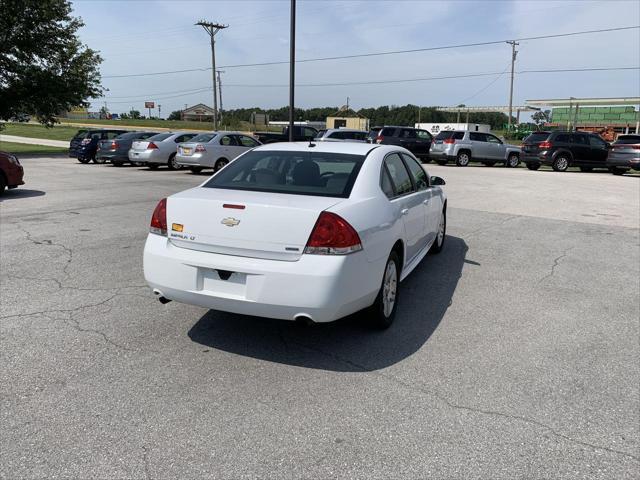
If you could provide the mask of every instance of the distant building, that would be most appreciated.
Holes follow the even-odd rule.
[[[189,121],[196,121],[209,122],[213,121],[213,116],[214,110],[206,105],[201,103],[182,110],[182,119]]]

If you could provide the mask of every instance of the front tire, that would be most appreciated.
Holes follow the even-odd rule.
[[[467,167],[471,160],[471,155],[468,151],[463,151],[458,153],[456,160],[456,166]]]
[[[398,290],[400,275],[400,263],[399,258],[396,252],[392,251],[387,261],[384,272],[381,287],[374,303],[370,308],[373,324],[376,328],[385,329],[389,327],[393,323],[397,309],[398,299]]]
[[[98,164],[102,164],[106,163],[106,160],[103,158],[98,158],[98,157],[94,155],[93,158],[93,163]]]
[[[429,251],[430,254],[437,254],[441,252],[443,248],[446,236],[446,210],[443,209],[436,237]]]
[[[563,172],[564,172],[568,169],[569,165],[569,159],[566,155],[562,154],[557,156],[555,160],[553,162],[552,167],[554,171]]]
[[[176,159],[176,155],[172,154],[169,158],[168,163],[168,168],[171,170],[178,170],[182,169],[182,165],[178,164]]]
[[[509,168],[517,168],[520,162],[519,157],[517,154],[510,154],[507,159],[505,166]]]
[[[214,168],[214,172],[216,172],[218,171],[228,164],[229,162],[226,158],[222,158],[217,161],[216,162]]]

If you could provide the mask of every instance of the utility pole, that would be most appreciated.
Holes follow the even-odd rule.
[[[514,67],[517,55],[516,46],[520,44],[512,40],[505,43],[512,45],[511,70],[510,85],[509,106],[508,121],[508,125],[507,134],[511,133],[512,117],[513,93],[514,73]]]
[[[158,118],[161,119],[161,106],[162,105],[158,104]]]
[[[296,0],[291,0],[290,15],[290,74],[289,97],[289,141],[294,142],[294,96],[295,74],[295,31],[296,9]]]
[[[220,120],[222,121],[223,102],[222,97],[222,84],[220,74],[225,72],[221,70],[218,70],[217,72],[218,92],[220,108]]]
[[[228,25],[224,25],[201,20],[195,24],[203,27],[205,31],[209,34],[210,38],[212,65],[213,96],[213,129],[217,130],[218,117],[217,104],[216,76],[215,55],[215,36],[219,31],[228,27]]]

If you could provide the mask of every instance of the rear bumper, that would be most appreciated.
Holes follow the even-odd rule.
[[[629,156],[624,157],[620,156],[614,156],[610,155],[606,162],[607,167],[620,167],[631,168],[636,170],[640,170],[640,155],[635,157]]]
[[[199,153],[187,156],[176,154],[176,162],[181,165],[186,166],[212,167],[211,162],[209,161]]]
[[[144,275],[149,286],[166,298],[211,309],[241,314],[288,320],[293,320],[300,316],[308,317],[316,322],[330,322],[365,308],[374,302],[381,281],[384,264],[370,263],[363,252],[342,256],[303,255],[295,262],[250,258],[204,252],[176,247],[165,237],[149,233],[145,246],[144,255]],[[235,272],[226,280],[221,279],[216,270]]]
[[[97,159],[103,159],[107,161],[129,162],[128,156],[126,152],[104,152],[98,151],[96,155]]]
[[[429,153],[429,158],[436,161],[454,161],[456,157],[455,156],[450,154],[446,151],[432,150]]]
[[[521,154],[521,160],[525,163],[541,164],[546,165],[551,165],[553,162],[551,156],[545,153],[543,153],[534,155],[530,154]]]
[[[2,170],[6,178],[8,188],[16,188],[17,186],[24,185],[23,177],[24,173],[23,167],[20,165],[16,165],[10,164]]]
[[[168,155],[162,153],[158,150],[146,150],[138,151],[131,149],[128,153],[128,160],[134,162],[147,163],[168,164]]]

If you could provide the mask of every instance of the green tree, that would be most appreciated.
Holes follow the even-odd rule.
[[[142,117],[140,111],[133,109],[129,111],[129,117],[132,119],[140,119],[145,117]]]
[[[551,111],[549,110],[540,110],[536,112],[532,115],[532,119],[536,125],[538,129],[539,130],[541,126],[550,121],[551,117]]]
[[[77,30],[84,25],[82,20],[71,15],[72,8],[69,0],[0,0],[0,121],[24,113],[34,114],[42,124],[51,125],[56,122],[56,115],[77,107],[88,107],[87,99],[99,97],[102,93],[98,68],[102,60],[98,53],[82,44],[77,37]]]
[[[168,120],[181,120],[182,118],[182,111],[180,110],[176,110],[178,111],[172,111],[168,117]]]

